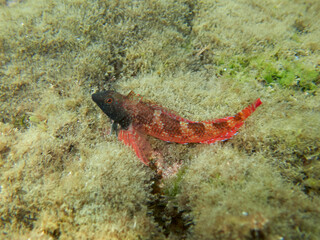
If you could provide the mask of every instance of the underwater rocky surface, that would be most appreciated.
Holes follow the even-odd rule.
[[[22,1],[0,1],[0,191],[1,239],[318,239],[320,232],[319,224],[320,154],[320,101],[319,97],[320,69],[320,2],[307,0],[255,1],[244,0],[236,1],[142,1],[26,0]],[[263,103],[232,139],[210,145],[194,144],[184,145],[169,143],[150,138],[151,146],[161,153],[167,162],[181,162],[182,166],[174,178],[159,179],[153,169],[142,164],[130,149],[117,140],[115,135],[109,135],[111,125],[108,118],[92,102],[91,93],[109,87],[127,95],[132,90],[147,99],[173,110],[186,118],[197,121],[232,116],[260,96]]]

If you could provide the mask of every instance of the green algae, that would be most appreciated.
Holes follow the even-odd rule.
[[[177,196],[177,195],[181,193],[181,189],[180,185],[183,179],[183,177],[186,171],[186,168],[181,168],[175,176],[171,179],[166,182],[167,187],[166,185],[164,188],[164,194],[169,197],[173,197],[173,198]]]
[[[190,239],[316,239],[319,234],[319,131],[320,127],[319,84],[319,3],[285,0],[280,2],[250,1],[164,1],[160,2],[116,1],[37,1],[29,0],[7,5],[5,0],[0,6],[0,69],[1,87],[0,150],[1,186],[0,190],[1,238],[16,239]],[[197,121],[232,116],[260,96],[264,104],[252,115],[234,138],[226,142],[212,145],[182,145],[152,142],[153,146],[170,161],[182,161],[185,166],[172,178],[159,183],[152,169],[142,165],[132,151],[107,133],[110,129],[109,120],[92,103],[90,95],[95,90],[111,86],[126,95],[131,89],[150,100],[178,112],[184,117]],[[156,182],[160,191],[154,192]]]
[[[275,58],[267,59],[257,58],[252,61],[251,66],[258,70],[258,77],[262,78],[268,84],[277,83],[284,87],[298,87],[304,91],[310,91],[312,92],[316,90],[319,83],[320,76],[320,72],[315,68],[309,67],[300,61],[294,60],[288,60],[284,59],[276,60]]]
[[[267,56],[260,54],[259,56],[253,55],[241,55],[225,59],[222,58],[217,61],[217,66],[219,67],[221,75],[225,75],[244,81],[254,78],[264,83],[268,86],[275,84],[277,84],[285,88],[293,88],[300,89],[301,91],[313,93],[317,90],[320,82],[320,72],[318,68],[305,64],[303,58],[302,60],[297,57],[293,57],[292,59],[279,58],[276,54],[272,56]]]

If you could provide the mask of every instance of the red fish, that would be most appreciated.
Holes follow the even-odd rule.
[[[118,139],[122,141],[127,145],[131,146],[138,157],[144,164],[149,165],[149,160],[151,156],[151,148],[146,139],[146,134],[165,141],[179,143],[183,144],[188,143],[204,143],[208,144],[229,139],[236,134],[238,130],[244,123],[245,119],[249,117],[262,103],[259,98],[253,103],[234,116],[230,116],[222,119],[203,121],[192,121],[181,117],[175,113],[165,108],[153,103],[146,101],[142,101],[143,98],[131,91],[127,96],[121,94],[114,91],[105,91],[92,94],[92,99],[113,122],[112,129],[117,131],[117,126],[120,124],[121,128],[118,134]]]

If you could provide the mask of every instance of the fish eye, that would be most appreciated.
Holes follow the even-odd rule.
[[[113,100],[112,98],[107,98],[105,101],[105,103],[110,104],[114,101]]]

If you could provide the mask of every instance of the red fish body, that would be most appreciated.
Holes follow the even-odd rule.
[[[229,139],[236,134],[238,130],[244,123],[245,119],[249,117],[262,103],[259,99],[235,115],[221,119],[205,121],[192,121],[181,117],[167,109],[155,104],[146,101],[142,101],[141,97],[131,92],[126,96],[113,91],[106,91],[93,94],[92,98],[102,110],[110,119],[114,121],[112,129],[116,129],[117,123],[122,127],[118,135],[119,140],[132,147],[141,161],[148,165],[151,152],[151,148],[147,142],[145,136],[149,135],[164,141],[179,143],[206,143],[208,144]]]

